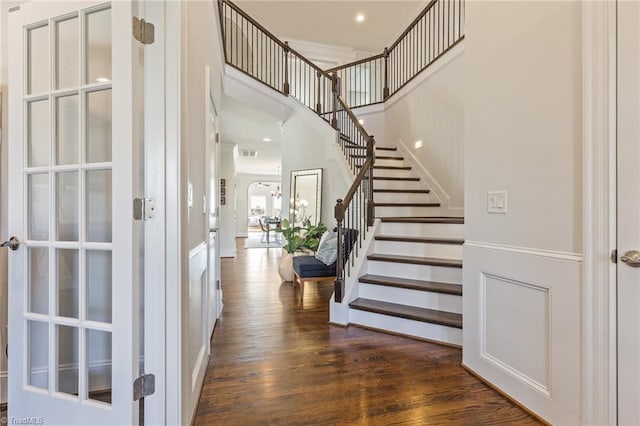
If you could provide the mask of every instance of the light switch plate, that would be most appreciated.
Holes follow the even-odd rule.
[[[507,190],[502,191],[489,191],[487,199],[487,209],[488,213],[507,214]]]

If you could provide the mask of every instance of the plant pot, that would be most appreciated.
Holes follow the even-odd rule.
[[[293,254],[289,253],[282,258],[278,268],[278,272],[283,281],[288,282],[292,282],[294,274],[293,267]]]

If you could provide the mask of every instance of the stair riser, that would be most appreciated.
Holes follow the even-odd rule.
[[[377,158],[375,161],[375,166],[382,166],[401,167],[406,166],[405,162],[401,158],[395,159],[383,159]],[[367,160],[364,158],[359,158],[354,158],[356,165],[362,165]]]
[[[351,323],[399,334],[461,346],[462,344],[462,330],[455,328],[394,317],[358,310],[350,309],[349,316]]]
[[[441,212],[439,207],[418,207],[396,206],[392,207],[380,206],[376,206],[375,211],[375,217],[421,217],[438,216]]]
[[[384,180],[374,180],[374,189],[425,189],[425,184],[421,181],[406,181]]]
[[[387,254],[405,256],[430,257],[449,259],[462,259],[462,245],[446,244],[419,243],[411,242],[384,241],[375,241],[375,254]]]
[[[404,178],[413,177],[417,177],[412,170],[398,169],[400,170],[392,169],[378,169],[374,168],[374,177],[400,177]]]
[[[434,196],[430,193],[386,193],[380,192],[378,193],[374,193],[374,201],[381,203],[416,203],[437,202]]]
[[[462,284],[462,269],[458,268],[426,265],[420,265],[401,263],[377,261],[368,261],[367,271],[369,274],[411,279],[449,283],[458,284]]]
[[[442,311],[462,314],[462,297],[460,296],[408,289],[377,285],[366,283],[360,283],[358,290],[359,297],[368,299],[377,300],[405,305]]]
[[[380,230],[380,235],[408,236],[413,237],[417,236],[424,237],[435,237],[464,238],[464,224],[458,224],[426,223],[410,223],[382,222]]]
[[[401,159],[376,159],[375,162],[375,166],[386,166],[399,167],[406,166],[405,162]]]

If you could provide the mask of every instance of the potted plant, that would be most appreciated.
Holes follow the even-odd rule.
[[[279,229],[275,229],[285,238],[286,243],[282,248],[288,253],[283,258],[278,269],[279,274],[284,281],[293,281],[293,255],[297,252],[301,252],[307,250],[314,252],[317,250],[320,239],[327,228],[321,221],[316,225],[312,225],[309,218],[304,218],[299,226],[297,221],[291,222],[286,219],[283,220]]]

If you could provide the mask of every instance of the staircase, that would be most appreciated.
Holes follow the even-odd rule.
[[[367,257],[367,273],[359,277],[358,297],[349,304],[351,323],[372,328],[457,346],[462,346],[462,268],[463,218],[439,217],[439,203],[433,200],[430,191],[394,148],[377,148],[374,170],[374,197],[377,217],[381,219],[381,226],[375,240],[374,252]],[[351,155],[354,159],[365,158],[361,155]]]

